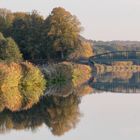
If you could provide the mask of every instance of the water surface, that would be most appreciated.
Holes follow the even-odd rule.
[[[73,139],[84,140],[88,138],[98,140],[119,140],[140,140],[140,96],[139,92],[140,86],[140,77],[138,72],[132,72],[134,73],[127,72],[129,73],[111,73],[95,74],[91,82],[87,85],[92,87],[94,92],[90,93],[87,89],[87,93],[77,94],[72,94],[64,97],[62,96],[57,96],[52,94],[44,99],[41,100],[37,105],[33,106],[30,110],[13,113],[7,110],[0,113],[0,138],[7,140],[19,140],[32,139],[37,140],[41,139],[58,140],[71,140]],[[70,89],[66,88],[68,91]],[[67,90],[60,90],[63,91]]]

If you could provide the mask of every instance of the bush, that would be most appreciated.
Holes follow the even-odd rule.
[[[0,60],[3,61],[17,62],[22,60],[22,54],[21,54],[19,49],[17,45],[13,39],[11,38],[3,38],[5,37],[1,34],[3,33],[0,33]]]
[[[22,109],[27,109],[31,107],[32,107],[33,104],[37,103],[42,95],[45,88],[45,81],[43,77],[43,76],[38,68],[34,66],[30,63],[24,62],[26,63],[19,63],[21,64],[13,63],[7,64],[1,63],[0,66],[0,100],[2,105],[1,106],[1,110],[5,108],[6,108],[12,111],[18,111]]]
[[[71,63],[64,62],[62,63],[61,63],[50,65],[46,68],[47,67],[43,67],[41,68],[43,73],[44,73],[45,77],[45,78],[47,81],[47,90],[45,94],[49,95],[62,96],[67,96],[72,93],[73,86],[72,81],[72,65],[69,64]]]
[[[73,68],[72,81],[74,85],[74,87],[81,86],[83,84],[87,83],[88,79],[89,80],[91,76],[91,68],[89,66],[85,65],[77,64],[73,64]]]
[[[19,65],[15,63],[12,63],[8,65],[4,64],[0,64],[0,90],[1,88],[0,96],[1,100],[5,107],[13,111],[19,110],[21,107],[22,95],[21,97],[20,92],[18,86],[18,85],[20,81],[21,75],[21,69],[20,65]]]
[[[60,63],[48,66],[47,68],[42,68],[43,74],[44,72],[45,77],[47,80],[47,84],[48,86],[46,94],[49,95],[66,96],[67,96],[73,93],[75,89],[76,89],[86,83],[90,79],[91,75],[91,68],[89,66],[85,65],[78,64],[67,62],[64,62]]]
[[[69,64],[71,63],[66,62],[62,62],[64,63],[61,63],[50,65],[46,68],[44,68],[46,67],[42,68],[43,74],[44,72],[45,77],[47,80],[49,86],[54,85],[61,84],[59,83],[65,84],[67,80],[68,81],[69,81],[73,78],[71,77],[72,73],[72,65]]]
[[[30,63],[26,62],[22,62],[21,64],[22,70],[22,75],[23,75],[21,79],[20,86],[21,90],[21,94],[24,98],[23,99],[23,107],[24,109],[28,109],[28,108],[32,107],[32,105],[38,102],[40,98],[43,94],[43,92],[45,88],[45,80],[41,72],[38,68],[34,66]]]

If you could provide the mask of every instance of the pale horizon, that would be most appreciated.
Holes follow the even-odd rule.
[[[35,10],[39,11],[41,15],[45,17],[49,15],[52,9],[56,7],[62,7],[69,11],[74,15],[76,15],[79,20],[81,23],[82,27],[84,27],[84,31],[81,33],[85,38],[94,40],[109,41],[113,40],[136,41],[140,41],[140,7],[140,1],[138,0],[117,0],[119,1],[113,0],[88,0],[84,1],[76,0],[36,0],[37,1],[31,0],[26,1],[12,0],[0,0],[0,8],[5,8],[15,12],[19,11],[30,12],[33,10]]]

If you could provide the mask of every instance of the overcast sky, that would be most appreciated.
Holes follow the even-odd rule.
[[[0,0],[0,8],[5,8],[10,9],[13,11],[31,11],[34,9],[38,10],[39,12],[45,16],[47,16],[51,11],[54,7],[58,7],[59,6],[63,7],[69,11],[73,14],[77,16],[81,23],[84,28],[84,30],[82,33],[83,36],[89,39],[98,40],[139,40],[140,42],[140,0]]]

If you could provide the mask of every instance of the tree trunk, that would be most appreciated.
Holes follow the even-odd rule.
[[[64,57],[64,53],[65,52],[61,51],[61,58],[63,61]]]

